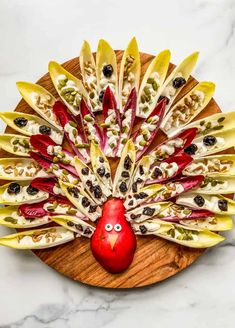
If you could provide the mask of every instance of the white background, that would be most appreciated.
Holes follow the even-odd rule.
[[[138,39],[140,50],[154,54],[165,48],[170,48],[172,52],[172,62],[177,63],[192,51],[199,50],[202,54],[194,74],[195,78],[215,81],[217,88],[215,97],[224,112],[235,108],[235,0],[189,0],[161,1],[147,0],[141,1],[105,0],[0,0],[0,111],[13,110],[20,98],[14,83],[19,80],[35,81],[47,71],[47,62],[52,59],[62,62],[78,55],[83,39],[89,40],[94,51],[99,38],[106,38],[115,49],[123,49],[134,34]],[[130,327],[167,328],[177,327],[186,328],[231,328],[235,326],[235,290],[234,286],[235,268],[235,233],[230,232],[225,234],[227,238],[223,244],[209,251],[194,265],[177,276],[155,286],[138,290],[122,291],[104,290],[88,287],[70,280],[58,274],[40,262],[29,252],[21,252],[0,247],[0,328],[59,328],[64,327],[69,328]],[[0,235],[10,231],[1,227]]]

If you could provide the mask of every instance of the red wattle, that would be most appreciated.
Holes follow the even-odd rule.
[[[91,240],[91,250],[96,260],[110,273],[119,273],[127,269],[132,262],[136,248],[136,237],[129,223],[125,217],[125,208],[121,199],[111,199],[106,202],[103,207],[102,217],[99,220]],[[113,245],[110,241],[113,237],[115,241]],[[110,228],[107,231],[107,226]],[[119,232],[120,227],[121,225],[121,229]]]

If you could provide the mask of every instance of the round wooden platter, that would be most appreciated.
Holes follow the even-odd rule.
[[[35,255],[50,267],[72,279],[89,285],[108,288],[129,288],[140,287],[156,283],[174,275],[191,265],[199,256],[203,254],[204,250],[200,249],[190,249],[154,236],[137,237],[137,249],[131,266],[123,273],[114,275],[106,272],[94,258],[90,248],[90,240],[83,238],[78,238],[71,242],[57,247],[41,250],[33,251]],[[73,74],[81,79],[79,63],[79,58],[75,58],[63,64],[63,67]],[[221,111],[213,98],[197,119],[211,115]],[[55,96],[58,97],[48,74],[45,74],[37,83],[43,86]],[[152,55],[141,53],[141,65],[142,63],[141,79],[153,57]],[[21,100],[15,110],[17,111],[36,114],[26,103],[24,100]],[[181,92],[176,101],[196,85],[197,81],[191,77],[188,82]],[[165,138],[163,134],[159,133],[153,144],[154,147]],[[116,51],[118,66],[120,65],[123,51]],[[11,157],[11,155],[1,150],[0,157]],[[7,126],[6,132],[11,133],[17,133]],[[118,160],[111,162],[114,171]],[[175,65],[171,64],[168,75]],[[1,180],[1,184],[6,183]]]

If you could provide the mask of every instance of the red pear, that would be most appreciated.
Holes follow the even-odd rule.
[[[119,273],[127,269],[132,262],[136,247],[136,237],[129,223],[125,217],[125,210],[122,199],[116,199],[107,200],[103,207],[102,217],[100,218],[93,236],[91,240],[91,249],[93,254],[96,259],[108,272],[115,273]]]

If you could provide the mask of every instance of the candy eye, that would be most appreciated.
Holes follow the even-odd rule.
[[[105,230],[109,232],[109,230],[110,232],[113,228],[112,224],[109,223],[105,225]]]
[[[122,226],[120,224],[116,224],[114,227],[114,229],[116,232],[120,232],[122,230]]]

